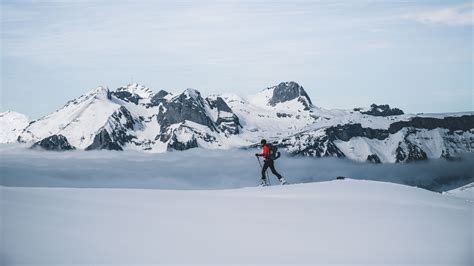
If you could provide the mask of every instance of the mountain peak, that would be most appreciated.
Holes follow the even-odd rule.
[[[90,91],[85,95],[83,97],[85,96],[86,99],[88,99],[92,97],[97,98],[109,98],[110,100],[110,92],[108,88],[103,86],[98,86],[97,88]]]
[[[191,98],[196,99],[200,97],[201,95],[199,91],[195,89],[191,88],[186,89],[183,93],[185,95]]]
[[[129,93],[138,95],[139,97],[144,99],[149,98],[152,96],[153,92],[152,90],[145,86],[137,83],[131,83],[124,86],[116,89],[116,92],[129,92]]]
[[[109,92],[108,88],[100,85],[101,86],[99,86],[95,89],[91,91],[91,94],[105,94]]]
[[[279,103],[288,101],[299,98],[300,101],[305,102],[309,105],[308,107],[312,105],[312,103],[309,97],[303,87],[297,83],[293,81],[287,82],[282,82],[278,85],[268,89],[273,89],[273,94],[269,102],[270,105],[274,106]]]

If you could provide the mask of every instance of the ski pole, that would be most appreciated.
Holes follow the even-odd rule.
[[[262,167],[259,157],[257,157],[258,163],[259,161],[260,168],[262,168]]]
[[[268,183],[268,185],[271,185],[270,179],[269,178],[268,173],[264,173],[266,174],[266,179]],[[261,168],[262,170],[263,168],[263,167],[258,156],[257,155],[257,159]]]

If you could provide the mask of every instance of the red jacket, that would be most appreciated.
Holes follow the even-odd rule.
[[[270,148],[268,144],[264,144],[263,149],[263,153],[259,154],[259,156],[263,156],[265,160],[268,160],[271,153],[271,152]]]

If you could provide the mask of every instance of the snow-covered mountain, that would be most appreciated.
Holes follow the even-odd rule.
[[[123,137],[124,133],[133,134],[133,130],[128,131],[135,121],[133,121],[129,111],[123,107],[107,88],[99,87],[98,88],[74,100],[68,102],[65,106],[51,114],[32,122],[23,130],[18,139],[21,142],[36,142],[54,135],[62,135],[66,137],[68,142],[73,146],[80,149],[90,149],[98,146],[100,141],[103,148],[112,149],[117,147],[113,145],[106,146],[111,135],[119,135]],[[122,139],[114,139],[113,144],[120,144]]]
[[[241,127],[239,120],[221,97],[213,96],[204,99],[198,90],[188,89],[179,94],[173,94],[162,90],[154,94],[150,89],[136,84],[131,84],[113,91],[104,87],[100,87],[74,100],[68,102],[65,106],[53,113],[33,122],[24,129],[18,140],[25,143],[36,143],[43,139],[57,135],[63,135],[74,148],[89,150],[99,149],[120,150],[127,149],[146,150],[156,152],[163,152],[169,150],[183,150],[196,147],[204,147],[211,148],[228,147],[226,140],[232,135],[238,134]]]
[[[19,135],[23,129],[27,126],[29,122],[29,118],[26,116],[16,112],[8,111],[0,113],[0,143],[11,143],[16,142]]]
[[[163,90],[156,92],[142,85],[130,84],[112,91],[104,87],[100,87],[68,103],[56,112],[25,125],[19,125],[16,130],[22,131],[17,140],[26,143],[36,143],[50,137],[60,135],[48,144],[60,142],[62,146],[88,150],[100,149],[119,150],[138,150],[154,152],[163,152],[173,150],[184,150],[197,147],[216,149],[252,146],[262,138],[266,138],[291,153],[312,156],[338,156],[361,161],[384,162],[404,162],[443,157],[448,158],[457,153],[474,151],[474,112],[424,115],[404,114],[402,110],[385,105],[373,105],[368,108],[356,108],[352,110],[327,110],[315,106],[303,87],[295,82],[283,82],[275,86],[267,88],[254,95],[244,96],[229,94],[203,96],[196,89],[187,89],[180,93],[173,93]]]
[[[448,159],[455,153],[470,152],[474,151],[474,117],[473,113],[437,115],[433,117],[406,115],[394,117],[374,117],[353,113],[343,117],[350,120],[345,123],[336,123],[325,126],[317,126],[283,139],[278,142],[292,153],[313,156],[329,156],[346,157],[360,161],[368,160],[374,162],[405,162],[444,157]],[[329,117],[329,121],[340,119],[336,117]]]

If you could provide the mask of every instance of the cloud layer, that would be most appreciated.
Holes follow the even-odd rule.
[[[208,150],[194,149],[183,152],[172,152],[161,154],[149,154],[137,152],[79,151],[58,153],[21,149],[16,145],[0,145],[0,153],[3,157],[0,161],[1,185],[8,186],[72,187],[144,188],[155,189],[221,189],[257,186],[260,181],[260,167],[253,150]],[[437,191],[448,190],[474,181],[474,174],[471,169],[474,164],[474,154],[465,154],[461,160],[449,162],[442,159],[410,164],[389,164],[377,165],[333,158],[283,157],[276,161],[276,169],[292,183],[300,183],[333,180],[339,176],[357,179],[363,179],[392,182],[422,187]],[[269,172],[273,184],[278,184],[277,179]]]
[[[474,3],[465,4],[457,6],[447,7],[424,11],[421,11],[416,14],[407,16],[422,23],[429,24],[459,26],[466,25],[470,25],[474,24]]]

